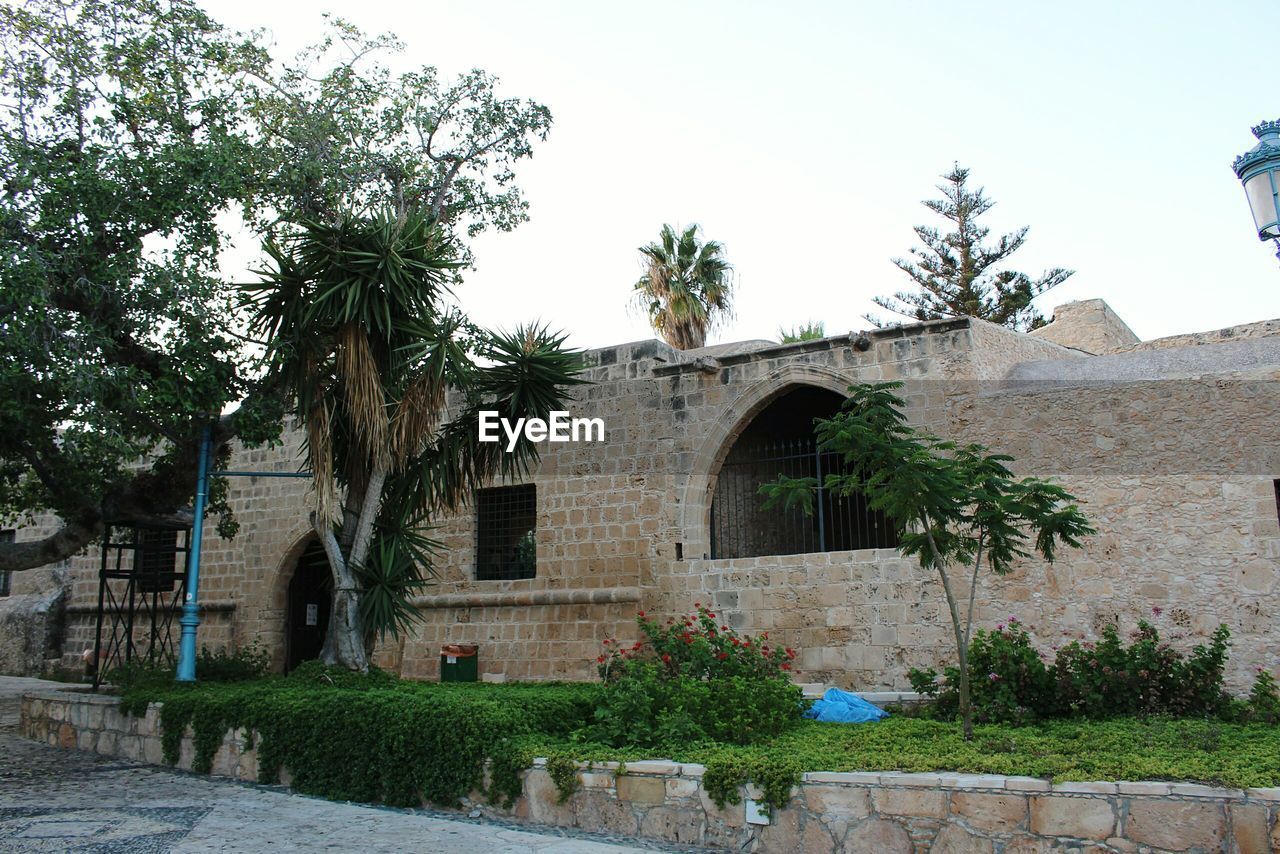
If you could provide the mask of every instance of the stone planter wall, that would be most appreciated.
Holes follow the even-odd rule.
[[[542,759],[537,761],[524,780],[524,794],[510,810],[500,810],[477,799],[466,805],[494,814],[538,823],[633,835],[683,844],[762,852],[989,852],[993,854],[1052,851],[1105,852],[1215,852],[1247,854],[1280,850],[1280,788],[1237,790],[1165,782],[1067,783],[1052,785],[1044,779],[993,775],[813,772],[806,775],[788,808],[773,811],[766,826],[749,821],[746,803],[718,808],[702,788],[703,766],[659,761],[629,763],[622,775],[614,763],[579,771],[580,788],[563,804]],[[23,697],[20,733],[48,744],[160,764],[159,706],[152,705],[143,718],[129,718],[120,712],[117,698],[82,693],[39,691]],[[228,733],[214,760],[213,775],[256,781],[256,751],[243,749],[244,732]],[[194,753],[189,735],[184,741],[179,767],[190,769]]]

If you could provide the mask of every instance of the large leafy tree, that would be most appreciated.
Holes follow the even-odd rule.
[[[979,575],[984,566],[999,575],[1010,573],[1018,560],[1037,554],[1051,563],[1060,545],[1076,548],[1093,529],[1069,492],[1053,482],[1037,478],[1015,478],[1005,464],[1012,459],[978,444],[957,445],[909,426],[903,412],[904,400],[894,394],[901,382],[854,386],[840,412],[830,419],[818,419],[816,429],[821,448],[840,453],[848,465],[847,472],[827,475],[822,486],[836,496],[866,495],[870,509],[882,512],[897,529],[902,554],[915,557],[924,569],[935,572],[941,584],[952,625],[960,676],[959,694],[964,736],[971,739],[973,728],[968,657]],[[818,480],[780,476],[777,482],[761,485],[768,506],[800,507],[811,513]],[[968,570],[967,597],[961,579],[952,577]]]
[[[271,340],[272,370],[297,403],[297,414],[306,430],[308,458],[314,477],[312,524],[325,549],[334,582],[333,612],[322,659],[355,670],[367,670],[367,655],[376,632],[397,632],[414,614],[407,600],[430,570],[432,545],[422,532],[434,512],[463,504],[475,487],[497,476],[522,474],[536,457],[536,446],[524,441],[509,455],[496,444],[478,442],[478,410],[483,406],[510,418],[545,417],[562,406],[567,388],[576,382],[577,355],[563,349],[561,337],[531,326],[507,336],[478,331],[442,302],[450,272],[458,266],[452,246],[430,211],[395,211],[369,216],[347,216],[335,224],[307,221],[286,240],[267,244],[272,264],[262,284],[249,289],[256,311],[255,331]],[[452,389],[465,402],[442,423],[446,393]]]
[[[515,181],[517,162],[532,156],[534,143],[546,139],[552,120],[549,108],[531,100],[499,96],[497,78],[477,68],[449,82],[432,65],[394,76],[377,58],[404,50],[404,45],[392,35],[370,36],[341,19],[329,19],[329,34],[273,76],[258,78],[251,111],[260,129],[262,145],[274,170],[267,178],[285,223],[304,220],[337,222],[352,212],[373,215],[386,210],[421,211],[448,233],[473,236],[490,227],[507,231],[527,220],[528,205]],[[452,250],[466,260],[467,245],[459,239]]]
[[[218,228],[220,217],[240,212],[252,228],[286,242],[304,219],[337,226],[357,212],[424,210],[448,236],[515,227],[528,216],[513,170],[550,128],[550,113],[536,102],[498,97],[495,78],[477,70],[445,83],[432,67],[393,77],[378,58],[403,47],[392,37],[371,38],[336,20],[327,37],[292,63],[276,66],[257,46],[228,33],[186,0],[36,0],[0,7],[0,98],[0,318],[0,511],[8,518],[50,510],[63,524],[44,540],[0,545],[0,569],[20,570],[55,562],[95,542],[109,525],[189,523],[195,466],[195,420],[216,415],[215,448],[224,457],[233,438],[252,443],[275,437],[287,397],[279,373],[260,370],[261,341],[248,339],[236,288],[219,275],[218,256],[229,240]],[[232,534],[235,522],[225,510],[226,483],[214,482],[211,507],[222,511],[221,532]],[[459,239],[451,251],[466,259],[466,245]]]
[[[1035,298],[1068,279],[1074,271],[1054,267],[1037,277],[997,267],[1024,244],[1029,228],[1024,227],[986,244],[989,229],[978,221],[995,203],[984,195],[984,188],[972,189],[968,183],[969,171],[957,165],[943,179],[946,183],[938,187],[943,198],[923,201],[924,206],[952,224],[945,234],[932,226],[917,226],[914,230],[924,247],[912,247],[909,259],[895,258],[892,263],[909,276],[916,289],[872,299],[878,305],[894,313],[920,321],[967,315],[1019,330],[1035,329],[1047,322],[1031,303]],[[879,326],[884,322],[870,315],[867,319]]]
[[[0,546],[0,570],[21,570],[61,560],[95,541],[112,525],[188,523],[195,466],[193,416],[221,412],[227,403],[254,391],[234,328],[230,289],[218,278],[218,254],[225,241],[216,218],[231,207],[253,203],[261,159],[240,119],[246,104],[245,75],[262,67],[262,54],[226,32],[187,0],[34,0],[0,6],[0,401],[0,512],[8,519],[50,510],[62,523],[44,539]],[[269,437],[274,417],[258,404],[219,421],[219,446],[237,431],[250,440]]]
[[[708,331],[730,314],[732,293],[731,266],[725,259],[723,245],[715,241],[700,241],[698,225],[691,225],[678,234],[670,225],[664,224],[657,241],[640,247],[645,272],[633,287],[634,301],[646,314],[654,330],[676,349],[686,350],[704,346]]]

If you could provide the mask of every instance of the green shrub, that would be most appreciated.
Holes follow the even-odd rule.
[[[1012,617],[1007,625],[1002,625],[995,631],[978,630],[970,643],[969,660],[971,671],[970,689],[975,721],[982,723],[1026,723],[1052,715],[1055,703],[1053,669],[1046,666],[1024,626]],[[935,697],[933,710],[936,715],[949,718],[957,714],[959,705],[959,667],[947,667],[944,681],[939,684],[936,671],[912,669],[909,676],[914,690]]]
[[[1208,645],[1197,645],[1187,658],[1159,640],[1157,629],[1141,620],[1130,646],[1125,647],[1114,624],[1107,626],[1097,644],[1073,642],[1059,650],[1055,664],[1058,707],[1063,713],[1094,718],[1141,714],[1201,717],[1222,715],[1229,708],[1229,698],[1222,685],[1230,644],[1230,632],[1225,625],[1219,626]]]
[[[1178,717],[1236,717],[1231,699],[1223,689],[1223,677],[1230,646],[1230,632],[1224,624],[1215,631],[1208,644],[1197,645],[1187,657],[1162,642],[1155,627],[1141,620],[1127,647],[1114,624],[1105,627],[1097,643],[1074,641],[1059,650],[1054,663],[1046,665],[1034,648],[1028,630],[1013,618],[993,632],[979,630],[970,644],[971,691],[975,718],[979,722],[1023,724],[1050,717],[1084,717],[1096,719],[1133,715],[1168,715]],[[947,719],[957,715],[959,669],[947,667],[941,680],[934,669],[914,669],[908,674],[914,690],[935,698],[925,715]]]
[[[1248,701],[1247,718],[1251,721],[1269,724],[1275,724],[1280,723],[1280,692],[1275,679],[1269,671],[1260,667],[1251,690]]]
[[[681,675],[672,676],[652,661],[635,660],[620,664],[614,671],[595,712],[595,722],[585,733],[590,739],[617,746],[665,747],[707,741],[747,745],[779,734],[797,722],[803,712],[802,691],[786,679],[733,676],[701,680]]]
[[[270,667],[270,654],[256,641],[229,653],[223,647],[213,653],[206,647],[202,647],[196,663],[196,673],[200,680],[210,682],[231,682],[258,679],[268,674]]]
[[[799,721],[804,708],[801,690],[786,678],[796,651],[770,645],[766,634],[745,638],[726,625],[717,624],[714,612],[698,603],[694,614],[661,625],[639,612],[637,622],[646,639],[625,647],[609,639],[597,663],[605,685],[594,723],[586,732],[587,737],[609,745],[661,747],[704,741],[747,744],[776,735]]]
[[[452,806],[464,795],[482,788],[484,763],[492,759],[489,798],[506,803],[521,791],[517,774],[533,758],[521,740],[533,734],[563,737],[587,724],[598,700],[599,686],[552,684],[529,686],[441,685],[406,682],[377,673],[329,683],[317,679],[324,671],[311,665],[288,677],[218,684],[139,686],[125,693],[123,706],[130,714],[141,714],[149,702],[162,702],[161,725],[166,762],[176,762],[184,729],[190,724],[195,734],[195,770],[207,772],[226,731],[241,727],[258,731],[259,782],[276,783],[281,769],[288,769],[297,791],[337,799],[411,806],[425,801]]]

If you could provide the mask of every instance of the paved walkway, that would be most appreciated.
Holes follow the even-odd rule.
[[[678,850],[545,828],[523,829],[492,822],[449,819],[423,811],[397,810],[334,802],[289,793],[281,789],[222,780],[37,744],[16,735],[17,699],[23,690],[55,685],[0,676],[0,852],[277,852],[300,851],[387,852],[538,852],[542,854],[614,854],[642,850]]]

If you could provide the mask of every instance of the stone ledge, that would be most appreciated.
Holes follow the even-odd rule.
[[[425,609],[484,607],[519,607],[543,605],[584,604],[611,604],[641,601],[641,590],[635,587],[612,587],[608,588],[548,588],[532,590],[454,593],[414,597],[410,602],[415,607]]]
[[[477,793],[463,800],[464,809],[535,822],[727,850],[855,852],[870,850],[910,850],[910,839],[925,827],[935,836],[935,850],[1055,850],[1070,841],[1072,849],[1105,851],[1182,850],[1186,840],[1205,850],[1242,851],[1267,850],[1266,840],[1280,839],[1280,786],[1240,790],[1162,781],[1064,782],[1055,785],[1041,778],[965,773],[807,772],[786,806],[772,810],[770,825],[748,824],[742,803],[718,808],[702,786],[705,766],[657,759],[629,763],[620,775],[620,762],[578,763],[580,788],[563,802],[541,756],[523,776],[523,793],[510,810],[488,803]],[[144,717],[127,717],[118,710],[119,697],[68,690],[31,690],[23,696],[19,734],[60,748],[88,750],[130,761],[161,764],[160,705],[150,704]],[[227,732],[214,757],[212,775],[257,782],[257,747],[246,748],[244,731]],[[181,743],[178,767],[190,771],[195,745],[189,728]],[[758,799],[761,790],[749,784],[739,794]],[[291,778],[284,768],[279,781],[288,787]]]

